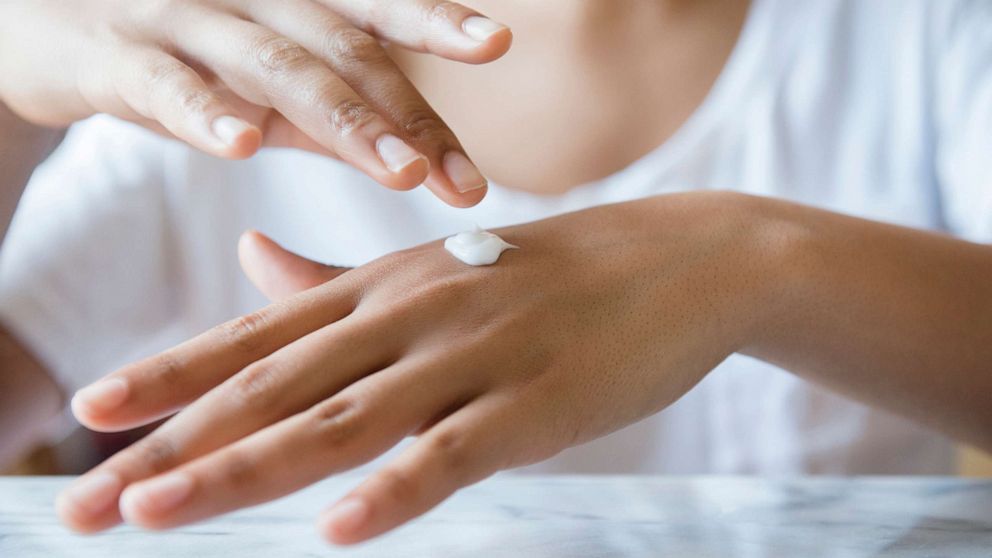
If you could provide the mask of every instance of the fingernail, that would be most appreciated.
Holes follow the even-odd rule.
[[[468,36],[477,41],[483,42],[496,33],[507,28],[506,26],[485,17],[477,16],[472,16],[464,20],[462,24],[462,29]]]
[[[82,511],[88,515],[96,515],[108,510],[115,501],[124,485],[116,474],[107,472],[101,472],[82,476],[59,495],[58,507],[63,507],[66,502],[70,503],[74,510]]]
[[[134,485],[123,493],[121,508],[132,514],[136,507],[143,512],[149,512],[155,514],[166,512],[175,508],[188,498],[193,489],[193,479],[186,474],[182,473],[171,473],[162,477],[150,480]]]
[[[212,124],[212,131],[217,138],[226,145],[231,146],[235,145],[239,137],[244,133],[252,128],[250,124],[238,118],[231,116],[222,116],[215,119]]]
[[[340,502],[322,515],[322,521],[325,526],[336,534],[349,534],[358,530],[367,522],[370,515],[370,508],[363,498],[349,497]]]
[[[398,173],[412,164],[421,159],[427,161],[426,157],[411,147],[398,137],[390,134],[384,134],[376,141],[376,148],[379,155],[383,162],[391,172]]]
[[[120,378],[109,378],[97,382],[78,391],[74,396],[71,402],[71,407],[77,415],[79,411],[90,412],[106,412],[114,410],[126,400],[129,390],[126,382]]]
[[[482,188],[488,185],[486,180],[475,165],[463,154],[457,151],[447,152],[444,158],[443,167],[445,172],[449,178],[454,184],[458,192],[464,193]]]

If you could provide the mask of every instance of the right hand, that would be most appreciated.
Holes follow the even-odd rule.
[[[63,127],[97,113],[108,113],[179,139],[216,156],[234,159],[251,156],[262,144],[307,149],[344,160],[391,189],[410,189],[423,182],[443,201],[459,207],[473,206],[484,197],[486,182],[449,129],[387,55],[381,41],[467,63],[485,63],[501,57],[508,49],[512,38],[508,29],[457,3],[435,0],[33,0],[25,2],[0,1],[0,100],[23,119],[40,126]]]

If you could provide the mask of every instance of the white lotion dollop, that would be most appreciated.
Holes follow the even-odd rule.
[[[460,233],[446,239],[444,245],[446,250],[459,260],[469,265],[476,266],[492,265],[497,262],[503,252],[508,249],[515,249],[520,248],[508,243],[495,234],[486,231],[476,226],[475,230]]]

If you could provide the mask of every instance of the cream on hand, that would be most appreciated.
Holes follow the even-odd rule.
[[[475,230],[460,233],[446,239],[444,245],[446,250],[459,260],[469,265],[476,266],[484,266],[496,263],[503,252],[508,249],[515,249],[520,248],[506,242],[499,237],[476,226]]]

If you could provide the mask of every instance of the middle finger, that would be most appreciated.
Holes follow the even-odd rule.
[[[287,0],[277,3],[266,1],[249,3],[248,14],[254,20],[294,40],[321,59],[376,110],[390,121],[403,139],[429,159],[431,169],[426,184],[433,192],[447,202],[459,206],[473,205],[480,200],[487,182],[469,158],[453,133],[374,38],[342,19],[327,8],[311,0]]]

